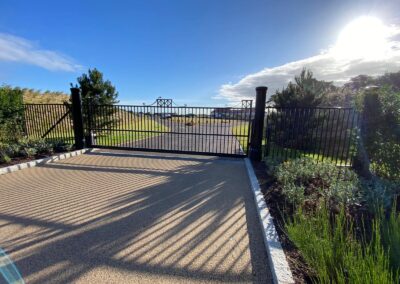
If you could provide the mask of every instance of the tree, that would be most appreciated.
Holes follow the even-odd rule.
[[[95,68],[88,70],[88,74],[83,74],[77,78],[78,84],[76,87],[80,88],[82,100],[84,121],[88,121],[93,128],[95,126],[99,129],[104,128],[113,124],[115,109],[108,107],[102,107],[100,106],[112,105],[120,102],[117,100],[118,94],[115,87],[109,80],[104,80],[102,73]],[[89,116],[89,107],[91,111]],[[99,109],[102,111],[95,111]]]
[[[304,68],[301,72],[300,75],[295,77],[295,82],[289,82],[286,88],[276,92],[269,101],[273,103],[277,107],[314,107],[318,106],[323,102],[326,95],[330,92],[334,91],[337,88],[330,82],[320,81],[314,78],[312,72]]]
[[[276,92],[269,101],[276,107],[276,111],[270,112],[268,117],[269,127],[268,131],[271,141],[272,133],[275,135],[276,144],[281,147],[286,148],[293,148],[299,150],[308,150],[315,146],[315,143],[311,143],[313,140],[313,132],[319,121],[326,119],[320,116],[313,108],[321,105],[324,101],[328,93],[332,92],[336,89],[331,82],[319,81],[313,77],[313,73],[309,70],[303,69],[298,77],[296,76],[294,82],[289,82],[286,88]]]

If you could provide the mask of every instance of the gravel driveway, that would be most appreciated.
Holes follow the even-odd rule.
[[[76,157],[0,176],[0,247],[6,250],[19,268],[27,283],[267,283],[271,283],[271,276],[248,180],[243,160],[200,156],[143,154],[135,152],[114,152],[96,151]]]

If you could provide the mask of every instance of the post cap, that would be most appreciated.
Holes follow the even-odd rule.
[[[260,86],[256,87],[256,89],[257,93],[259,91],[265,91],[265,93],[268,89],[268,87],[264,86]]]
[[[75,87],[71,87],[73,88],[70,88],[71,93],[79,93],[80,91],[80,89]]]

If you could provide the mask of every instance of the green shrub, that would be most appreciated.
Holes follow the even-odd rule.
[[[44,139],[39,139],[35,140],[31,140],[30,139],[29,144],[31,147],[36,149],[38,154],[45,155],[50,155],[54,153],[54,151],[52,143],[48,142]]]
[[[55,152],[64,152],[71,151],[73,149],[73,145],[62,140],[56,140],[51,142],[53,148]]]
[[[20,151],[20,155],[23,157],[30,158],[32,158],[37,155],[37,150],[35,148],[29,147],[22,147]]]
[[[361,237],[362,241],[357,241],[353,233],[353,225],[352,221],[347,219],[346,215],[342,209],[333,219],[327,207],[324,206],[312,215],[306,215],[300,207],[291,219],[286,222],[285,227],[287,233],[290,239],[299,250],[301,254],[310,267],[314,270],[315,276],[314,283],[394,283],[395,277],[389,266],[389,259],[385,252],[380,240],[380,226],[379,222],[375,222],[373,226],[373,234],[371,241],[365,241],[368,239],[365,234]]]
[[[317,202],[320,200],[326,200],[335,204],[346,204],[358,201],[358,179],[355,173],[348,169],[340,168],[331,163],[323,162],[317,162],[309,158],[299,158],[301,159],[290,160],[281,164],[276,168],[275,175],[283,193],[289,202],[295,205],[301,205],[308,201]]]
[[[60,140],[56,141],[50,142],[44,139],[35,139],[21,138],[17,140],[12,142],[0,142],[0,164],[8,163],[14,158],[21,157],[28,158],[32,158],[39,155],[50,155],[56,152],[61,152],[72,151],[73,145]]]
[[[12,160],[11,159],[4,151],[0,150],[0,164],[7,163],[8,163]]]
[[[389,210],[395,200],[396,195],[400,194],[400,185],[392,181],[376,177],[371,180],[361,180],[361,187],[360,201],[371,213],[375,214],[380,207],[384,207],[384,210]]]

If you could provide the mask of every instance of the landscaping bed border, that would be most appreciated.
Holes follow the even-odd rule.
[[[245,157],[245,164],[250,182],[259,219],[262,231],[263,238],[274,283],[279,284],[277,283],[287,284],[295,283],[288,263],[278,235],[277,231],[273,222],[273,218],[270,213],[270,211],[266,203],[253,167],[249,159]]]
[[[85,149],[68,152],[59,154],[44,158],[38,159],[9,166],[1,168],[0,169],[0,175],[6,174],[14,172],[25,169],[34,167],[41,164],[44,164],[60,160],[63,160],[71,157],[78,156],[87,152],[90,152],[94,150],[93,148],[85,148]]]

